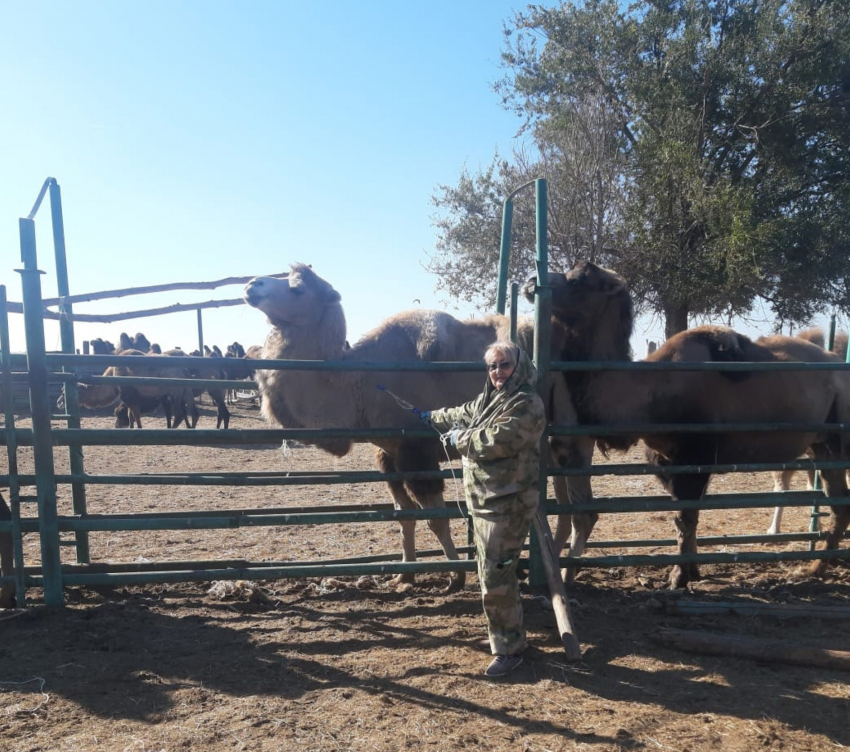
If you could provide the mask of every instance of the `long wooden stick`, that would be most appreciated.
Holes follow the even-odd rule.
[[[736,635],[717,634],[700,631],[662,628],[655,634],[651,634],[650,638],[657,642],[691,652],[713,655],[733,656],[765,662],[776,662],[838,670],[850,671],[850,652],[808,647],[777,641],[768,641],[758,638]]]
[[[850,606],[818,606],[807,604],[775,604],[752,602],[709,602],[680,600],[665,603],[664,608],[665,613],[673,615],[694,616],[700,616],[716,614],[733,614],[751,616],[768,616],[781,619],[796,618],[850,619]]]
[[[580,647],[569,610],[565,587],[561,577],[558,559],[554,553],[554,542],[545,509],[541,501],[533,521],[540,543],[540,551],[550,592],[552,604],[561,640],[567,660],[574,661],[580,660],[582,656]]]

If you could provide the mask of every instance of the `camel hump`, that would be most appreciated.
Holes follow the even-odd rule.
[[[648,360],[731,362],[741,362],[766,359],[749,338],[728,327],[710,325],[692,328],[673,336],[658,350],[650,356]],[[729,381],[738,382],[749,378],[750,374],[746,372],[721,372]]]
[[[748,359],[745,350],[747,345],[751,344],[751,340],[745,336],[729,328],[723,327],[715,327],[706,333],[706,341],[712,361],[721,362],[740,362]]]
[[[822,348],[825,348],[825,338],[823,330],[820,328],[816,327],[801,331],[795,335],[798,338],[812,343]]]
[[[433,361],[458,360],[458,346],[463,341],[463,330],[462,323],[452,315],[438,310],[414,309],[394,314],[386,319],[374,330],[366,335],[358,344],[358,349],[374,347],[380,343],[382,349],[392,351],[396,357],[403,359],[413,358],[418,360]]]

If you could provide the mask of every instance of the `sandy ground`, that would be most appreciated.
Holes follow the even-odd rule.
[[[531,646],[521,667],[506,679],[493,682],[481,674],[490,659],[474,645],[485,633],[475,576],[460,593],[444,594],[445,575],[421,575],[413,588],[396,589],[384,577],[311,578],[211,586],[207,583],[90,589],[68,588],[66,609],[46,609],[33,589],[28,610],[0,615],[0,749],[12,752],[230,750],[377,751],[416,750],[678,750],[804,750],[827,752],[850,745],[850,691],[847,671],[684,652],[661,640],[666,626],[850,651],[846,620],[822,617],[676,616],[669,611],[679,601],[849,606],[849,570],[836,566],[823,582],[807,579],[796,564],[704,566],[704,578],[685,593],[665,590],[666,571],[657,567],[584,569],[570,592],[571,609],[585,656],[578,665],[565,662],[546,601],[530,593],[523,598]],[[93,534],[91,561],[129,562],[204,559],[297,560],[398,552],[401,540],[395,523]],[[91,513],[253,508],[388,501],[382,485],[206,488],[89,485],[88,502]],[[90,473],[372,468],[370,447],[361,446],[339,461],[312,448],[247,448],[157,447],[87,447],[86,468]],[[673,538],[672,521],[667,513],[603,515],[594,540]],[[769,522],[769,510],[703,512],[701,536],[764,532]],[[603,476],[594,482],[596,496],[659,494],[652,478]],[[711,491],[767,491],[773,486],[766,475],[731,475],[717,479]],[[263,427],[254,406],[235,409],[233,428]],[[807,529],[807,509],[787,510],[786,530]],[[24,545],[28,565],[39,561],[38,540],[29,535]],[[436,548],[432,534],[421,524],[416,537],[420,549]],[[91,413],[83,425],[104,427],[112,423],[105,413]],[[762,544],[763,550],[805,549],[806,543]],[[212,406],[204,405],[200,427],[214,427]],[[456,544],[465,543],[464,522],[453,522]],[[60,513],[71,511],[68,490],[60,489]],[[67,467],[67,450],[56,449],[57,468]],[[449,482],[446,497],[451,504],[459,487]],[[32,457],[23,449],[20,468],[25,472]],[[590,556],[631,551],[591,549]],[[70,563],[73,547],[62,552]]]

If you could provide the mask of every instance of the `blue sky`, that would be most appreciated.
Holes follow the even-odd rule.
[[[502,24],[525,4],[500,0],[456,0],[421,3],[383,0],[304,2],[69,2],[5,0],[0,9],[0,86],[4,115],[0,122],[0,277],[10,300],[20,301],[18,218],[27,215],[45,178],[55,176],[62,190],[71,294],[135,286],[278,273],[297,260],[309,263],[342,294],[352,341],[395,311],[416,306],[444,308],[464,317],[474,312],[435,294],[436,278],[423,270],[435,241],[430,199],[439,183],[455,184],[464,164],[472,170],[488,165],[496,150],[509,155],[520,120],[502,109],[491,85],[501,76]],[[76,324],[76,341],[140,330],[164,346],[196,347],[198,337],[194,312],[108,324]],[[261,313],[244,306],[204,312],[205,342],[260,344],[269,328]],[[77,313],[108,313],[241,295],[239,286],[214,291],[180,292],[76,305]],[[36,225],[44,297],[56,295],[49,209],[42,207]],[[24,349],[19,317],[13,315],[13,349]],[[47,348],[58,347],[58,327],[48,324]]]

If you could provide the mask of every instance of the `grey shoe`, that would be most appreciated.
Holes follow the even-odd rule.
[[[496,655],[485,671],[485,675],[489,677],[500,677],[505,675],[517,668],[523,661],[522,655],[518,654],[514,655]]]

